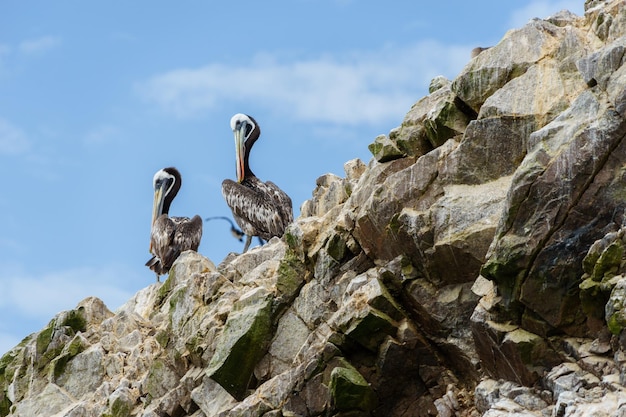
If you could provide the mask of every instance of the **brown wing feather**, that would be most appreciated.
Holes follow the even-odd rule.
[[[291,200],[287,195],[274,184],[270,182],[264,183],[255,178],[253,182],[249,180],[248,185],[225,179],[222,184],[222,193],[227,203],[233,212],[233,216],[245,234],[249,236],[258,236],[267,240],[274,236],[282,236],[287,225],[293,218]]]
[[[186,250],[197,250],[202,236],[202,219],[197,215],[190,219],[186,217],[173,217],[171,218],[164,214],[157,219],[154,224],[151,233],[151,243],[153,258],[146,263],[154,272],[160,275],[168,272],[174,262],[181,253]]]
[[[281,218],[283,222],[282,228],[284,232],[284,230],[289,223],[293,222],[293,216],[292,201],[290,197],[281,189],[277,185],[270,181],[267,181],[265,184],[271,192],[272,197],[275,202],[277,207],[281,209]]]
[[[175,234],[173,240],[173,245],[179,247],[181,251],[192,250],[197,251],[201,240],[202,232],[202,220],[200,216],[196,215],[191,219],[187,218],[179,218],[175,217],[173,221],[179,221],[177,225]]]

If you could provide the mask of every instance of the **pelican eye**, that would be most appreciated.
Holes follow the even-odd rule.
[[[246,138],[249,137],[252,132],[254,128],[254,125],[251,123],[246,122],[245,125],[245,136]]]
[[[175,178],[171,177],[166,177],[164,178],[158,178],[155,183],[155,188],[158,188],[163,187],[164,191],[164,195],[167,195],[170,191],[175,181]]]

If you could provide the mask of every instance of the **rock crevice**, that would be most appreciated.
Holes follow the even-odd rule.
[[[173,266],[166,281],[146,287],[114,313],[94,296],[53,318],[43,330],[29,336],[0,359],[0,416],[108,417],[313,416],[535,416],[626,415],[626,65],[626,4],[621,0],[588,0],[584,17],[564,11],[508,32],[498,44],[481,50],[452,81],[439,76],[431,82],[429,95],[413,105],[399,127],[373,140],[371,162],[347,161],[344,177],[328,173],[317,179],[312,195],[283,236],[242,254],[230,254],[217,266],[200,254],[185,251]]]

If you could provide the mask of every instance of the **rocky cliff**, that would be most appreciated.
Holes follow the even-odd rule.
[[[311,200],[304,203],[300,215],[284,236],[241,255],[230,254],[219,266],[193,251],[182,254],[164,283],[146,287],[114,313],[95,297],[84,300],[76,308],[55,316],[46,328],[30,336],[0,359],[0,416],[173,416],[479,416],[626,416],[626,139],[626,2],[589,0],[583,17],[564,12],[508,32],[498,44],[476,55],[453,82],[440,77],[432,81],[429,95],[415,103],[399,127],[375,139],[370,148],[374,157],[368,165],[356,159],[345,164],[345,178],[328,174],[319,178]]]

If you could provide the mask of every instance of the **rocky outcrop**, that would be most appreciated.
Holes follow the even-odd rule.
[[[564,12],[508,32],[500,43],[475,55],[455,80],[434,79],[428,96],[414,104],[399,127],[374,139],[370,164],[355,160],[345,163],[345,178],[330,174],[319,177],[311,199],[303,204],[300,216],[282,237],[241,255],[231,254],[218,267],[198,253],[186,252],[177,260],[165,282],[146,287],[114,313],[95,297],[84,300],[75,309],[59,314],[41,331],[28,337],[0,359],[0,416],[277,416],[541,416],[626,415],[626,145],[626,4],[622,1],[587,1],[585,17]]]

